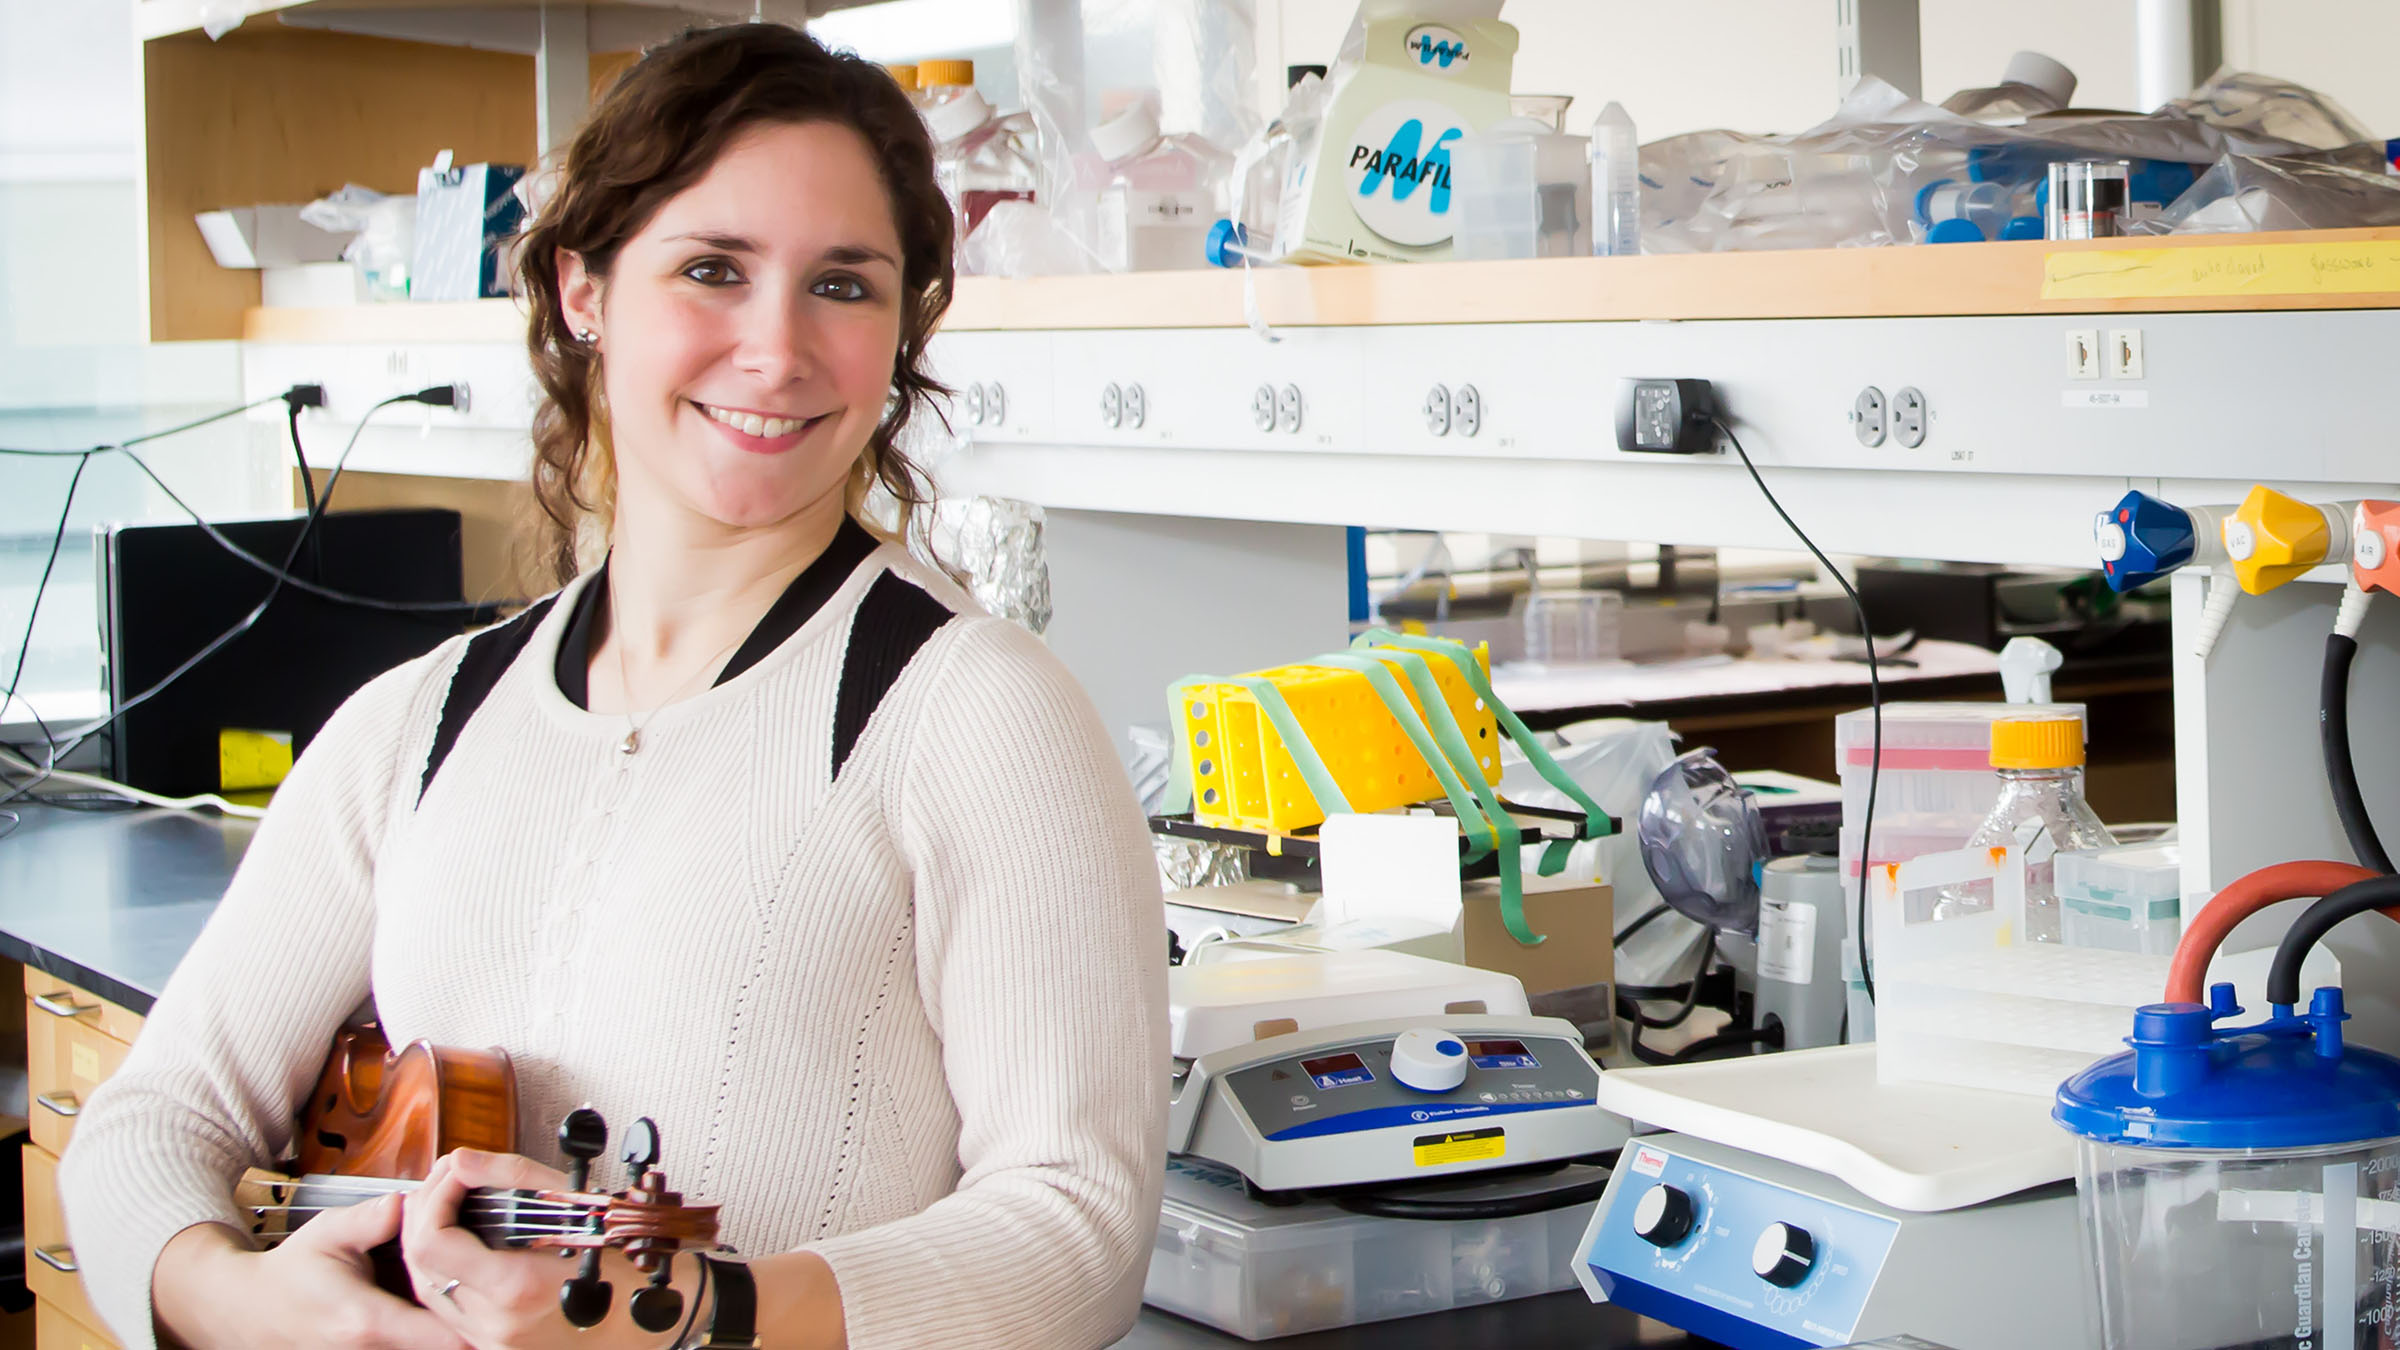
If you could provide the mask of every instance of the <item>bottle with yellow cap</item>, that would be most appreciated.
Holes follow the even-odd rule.
[[[2116,842],[2083,797],[2084,725],[2080,718],[2051,715],[2005,718],[1992,722],[1989,761],[2000,779],[2000,798],[1969,841],[1969,847],[2016,846],[2025,857],[2026,936],[2031,942],[2060,942],[2061,922],[2054,886],[2054,858],[2059,851],[2110,847]],[[1944,894],[1935,911],[1936,920],[1989,908],[1992,901],[1988,891]]]

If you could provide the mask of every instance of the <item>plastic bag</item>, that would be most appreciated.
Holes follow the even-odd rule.
[[[1090,234],[1078,238],[1056,215],[1038,203],[1003,201],[994,204],[960,249],[959,270],[966,275],[1017,277],[1086,274],[1105,270],[1088,242]],[[1084,227],[1091,230],[1095,223],[1087,220]]]
[[[2216,128],[2235,138],[2235,150],[2252,155],[2271,153],[2269,142],[2319,150],[2331,150],[2376,139],[2368,128],[2326,95],[2291,82],[2225,67],[2220,69],[2189,96],[2166,104],[2159,113],[2183,115]]]
[[[1633,830],[1647,786],[1676,758],[1673,732],[1663,723],[1611,718],[1576,728],[1582,738],[1550,752],[1563,770],[1624,828],[1607,838],[1577,842],[1570,851],[1563,876],[1597,879],[1611,886],[1615,928],[1621,934],[1640,921],[1643,926],[1617,950],[1617,977],[1621,982],[1639,985],[1662,984],[1690,959],[1704,930],[1675,912],[1645,922],[1643,917],[1663,904],[1643,865]],[[1504,745],[1500,796],[1523,805],[1576,810],[1568,796],[1551,786],[1511,745]],[[1526,852],[1523,865],[1530,870],[1539,867],[1539,848]]]
[[[2135,201],[2170,203],[2188,186],[2191,174],[2228,154],[2297,155],[2318,148],[2276,135],[2279,130],[2310,131],[2339,111],[2303,91],[2271,98],[2266,88],[2297,88],[2257,77],[2227,75],[2153,116],[2064,113],[2032,119],[2020,127],[1988,126],[1913,98],[1874,78],[1862,80],[1832,119],[1796,136],[1760,136],[1716,129],[1658,141],[1642,148],[1645,249],[1652,252],[1706,252],[1753,249],[1875,246],[1924,241],[1939,218],[1929,213],[1941,185],[1997,185],[1997,201],[1977,206],[2009,221],[2037,215],[2034,199],[2051,162],[2099,157],[2134,162]]]
[[[323,230],[354,235],[341,256],[359,270],[375,300],[407,299],[415,241],[415,196],[407,195],[389,196],[354,183],[301,207],[300,219]]]
[[[985,257],[1005,257],[1007,269],[987,274],[1025,276],[1096,270],[1099,192],[1108,180],[1108,169],[1091,147],[1089,130],[1148,92],[1157,95],[1162,133],[1198,136],[1223,151],[1245,143],[1260,125],[1254,106],[1255,0],[1018,0],[1018,32],[1014,52],[1024,104],[1034,121],[1041,164],[1040,200],[1070,247],[1062,248],[1026,225],[1014,227],[1010,241],[991,241]]]
[[[2266,158],[2232,155],[2215,164],[2154,223],[2154,232],[2184,234],[2223,233],[2400,225],[2400,179],[2381,169],[2367,170],[2324,159]]]

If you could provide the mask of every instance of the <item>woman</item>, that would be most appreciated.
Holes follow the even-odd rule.
[[[586,1101],[618,1124],[653,1116],[676,1188],[722,1207],[723,1239],[750,1258],[765,1346],[1093,1346],[1115,1339],[1136,1309],[1161,1184],[1165,1056],[1162,916],[1143,823],[1089,702],[1039,643],[858,522],[862,493],[877,482],[906,508],[924,492],[896,437],[931,384],[923,350],[949,296],[952,229],[921,122],[884,72],[781,26],[743,25],[686,35],[645,56],[594,111],[523,254],[540,391],[535,478],[567,567],[577,527],[603,527],[608,561],[511,623],[387,673],[356,694],[301,757],[211,924],[168,986],[123,1070],[90,1100],[62,1169],[68,1219],[94,1301],[128,1345],[663,1346],[683,1340],[634,1328],[624,1308],[640,1277],[619,1265],[610,1321],[578,1333],[559,1314],[556,1255],[492,1250],[453,1223],[467,1186],[557,1185],[556,1122]],[[229,1191],[239,1171],[283,1157],[333,1032],[370,995],[392,1041],[507,1049],[519,1084],[521,1156],[454,1154],[413,1197],[326,1214],[274,1251],[250,1251]],[[422,1309],[373,1289],[364,1253],[397,1236]],[[711,1315],[689,1256],[674,1267],[701,1331]]]

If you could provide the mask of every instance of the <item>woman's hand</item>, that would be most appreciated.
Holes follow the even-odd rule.
[[[577,1267],[554,1249],[502,1250],[489,1247],[473,1232],[457,1225],[460,1203],[471,1188],[565,1190],[566,1175],[522,1156],[461,1149],[438,1160],[423,1185],[409,1199],[401,1233],[403,1253],[422,1302],[442,1324],[476,1350],[647,1350],[672,1344],[675,1332],[649,1333],[635,1328],[625,1310],[628,1299],[644,1280],[621,1255],[608,1252],[602,1275],[614,1286],[609,1318],[596,1328],[576,1329],[560,1309],[560,1289]]]
[[[329,1211],[306,1223],[271,1252],[248,1251],[231,1229],[215,1224],[194,1225],[167,1242],[153,1268],[153,1309],[162,1344],[181,1344],[203,1350],[219,1347],[339,1347],[343,1350],[465,1350],[465,1341],[430,1314],[375,1287],[368,1252],[400,1235],[403,1221],[402,1196],[391,1195],[363,1204]]]

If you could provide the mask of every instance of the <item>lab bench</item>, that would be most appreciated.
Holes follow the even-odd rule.
[[[120,1062],[158,994],[221,897],[255,828],[250,822],[151,810],[93,813],[19,805],[13,827],[0,813],[0,957],[24,966],[26,1043],[0,1047],[0,1061],[24,1061],[34,1139],[24,1149],[28,1281],[38,1301],[31,1315],[0,1320],[0,1328],[30,1320],[39,1350],[95,1350],[113,1345],[84,1296],[60,1217],[54,1175],[82,1098]],[[1611,1307],[1591,1305],[1579,1291],[1279,1340],[1289,1350],[1503,1346],[1518,1350],[1573,1346],[1580,1350],[1706,1350],[1709,1344]],[[1212,1329],[1145,1307],[1123,1350],[1165,1350],[1245,1344]],[[0,1329],[0,1348],[15,1343]]]

